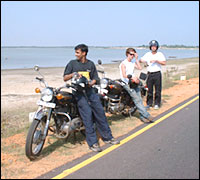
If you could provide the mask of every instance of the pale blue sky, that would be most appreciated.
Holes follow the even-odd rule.
[[[198,46],[199,44],[199,1],[37,1],[1,1],[1,46],[73,46],[80,43],[84,43],[90,46],[127,46],[148,45],[150,40],[155,39],[161,44],[175,45],[178,44]]]

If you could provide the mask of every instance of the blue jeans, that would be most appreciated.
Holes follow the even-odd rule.
[[[136,87],[136,88],[131,89],[128,84],[127,84],[122,87],[128,92],[136,106],[140,114],[140,119],[144,120],[143,119],[145,118],[148,119],[150,115],[147,111],[143,104],[142,98],[141,95],[140,88]]]
[[[90,88],[86,91],[86,98],[85,95],[82,93],[77,93],[76,92],[75,97],[77,101],[79,112],[84,124],[86,131],[86,140],[89,146],[91,146],[99,141],[97,139],[96,130],[94,124],[96,124],[96,127],[101,136],[103,141],[105,141],[109,140],[113,138],[110,127],[109,127],[105,113],[99,97],[94,91],[94,89]]]

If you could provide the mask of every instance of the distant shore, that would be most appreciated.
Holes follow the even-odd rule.
[[[130,47],[132,47],[136,49],[149,49],[149,47],[147,46],[135,46],[131,45],[129,46],[89,46],[89,48],[94,48],[111,49],[126,49]],[[1,48],[74,48],[74,46],[1,46]],[[179,45],[175,46],[174,45],[170,46],[171,45],[167,46],[164,46],[160,45],[160,49],[186,49],[197,50],[200,48],[197,46],[183,46]]]

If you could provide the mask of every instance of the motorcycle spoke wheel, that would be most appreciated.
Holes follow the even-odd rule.
[[[42,140],[44,128],[41,124],[42,123],[40,123],[37,128],[33,136],[32,150],[33,154],[38,154],[41,149],[41,146],[42,148],[44,142],[43,141],[45,140]]]
[[[46,138],[47,137],[43,138],[43,135],[45,123],[41,123],[43,122],[41,121],[34,120],[29,130],[26,141],[26,156],[31,160],[32,160],[36,159],[39,155],[43,147]]]

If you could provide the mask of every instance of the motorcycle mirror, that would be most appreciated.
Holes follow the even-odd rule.
[[[141,71],[139,78],[143,80],[146,80],[147,76],[147,74],[146,74],[142,72]]]
[[[40,69],[38,65],[35,65],[34,68],[35,71],[39,71],[39,69]]]
[[[44,77],[39,71],[40,69],[38,65],[35,65],[34,68],[35,72],[36,70],[44,79]],[[48,85],[47,84],[47,86],[48,86]]]
[[[102,63],[102,62],[99,58],[98,63],[100,66]]]

